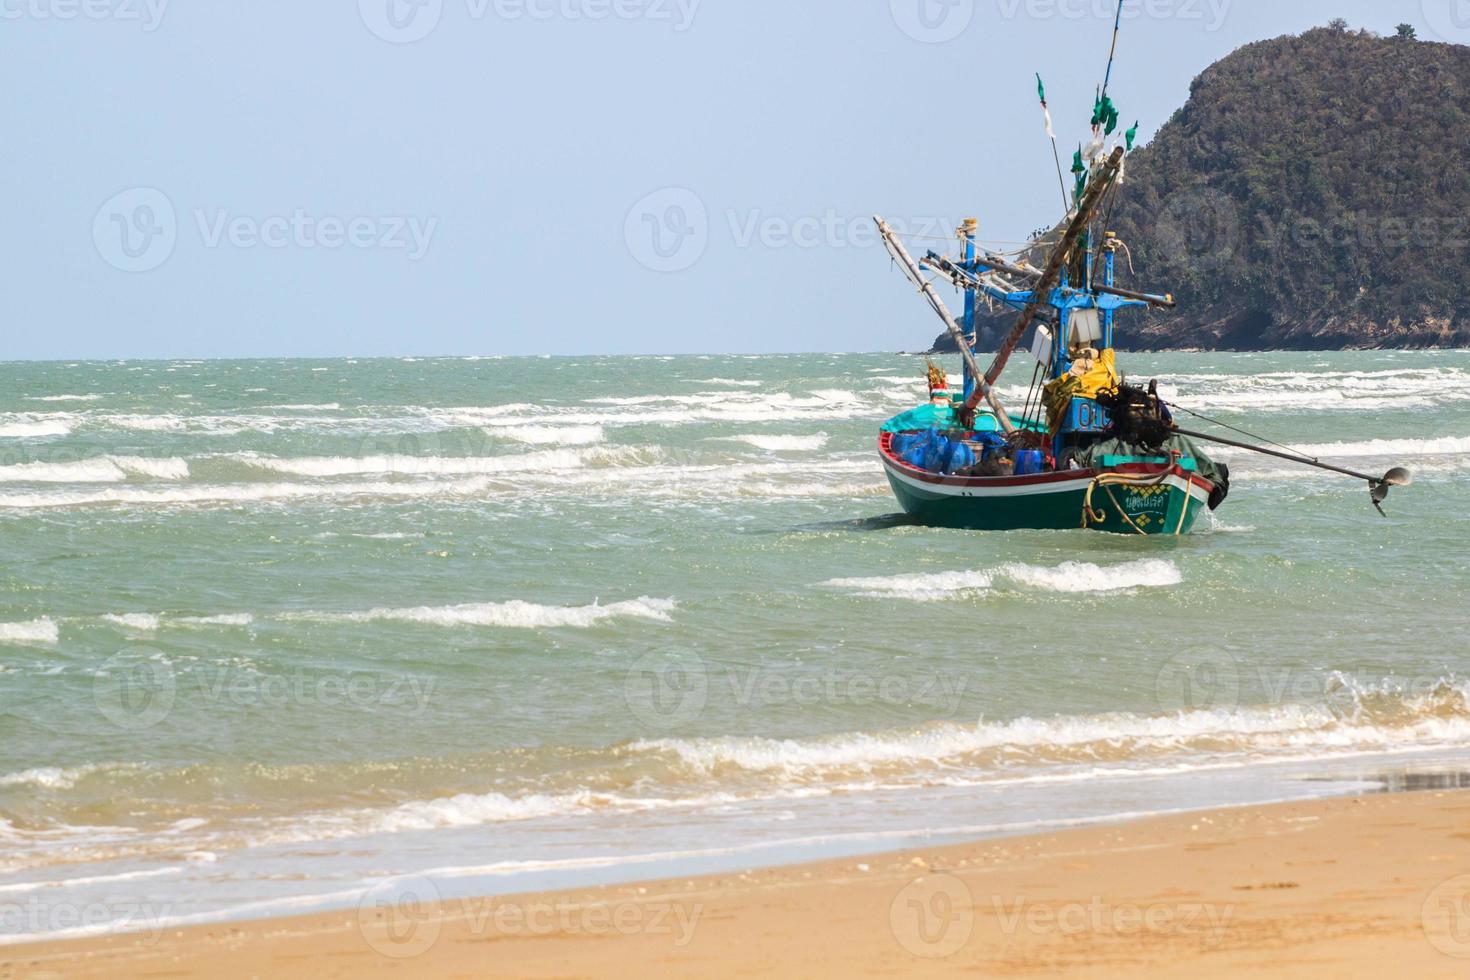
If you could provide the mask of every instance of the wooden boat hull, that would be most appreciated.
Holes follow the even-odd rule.
[[[1181,535],[1189,532],[1201,512],[1206,509],[1214,485],[1175,462],[1129,463],[1104,470],[1090,469],[1004,477],[954,477],[932,474],[908,464],[890,452],[890,435],[883,435],[879,452],[890,484],[903,510],[924,525],[967,530],[1071,529],[1088,528],[1112,533]],[[1090,493],[1090,513],[1084,514]]]

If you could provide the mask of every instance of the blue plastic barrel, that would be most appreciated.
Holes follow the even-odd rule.
[[[1038,450],[1020,450],[1015,453],[1015,475],[1031,475],[1043,472],[1044,466],[1044,454]]]

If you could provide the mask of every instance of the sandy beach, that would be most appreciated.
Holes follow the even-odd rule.
[[[560,893],[427,902],[433,886],[406,881],[349,911],[0,949],[0,977],[39,976],[398,976],[645,977],[653,975],[876,976],[1232,976],[1260,970],[1303,976],[1464,977],[1470,966],[1470,792],[1429,791],[1230,809],[736,874]]]

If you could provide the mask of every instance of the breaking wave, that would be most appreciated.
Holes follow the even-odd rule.
[[[58,420],[40,420],[38,421],[20,421],[0,423],[0,438],[35,438],[68,435],[71,431],[71,426]]]
[[[779,452],[818,451],[823,448],[829,439],[827,433],[818,433],[810,435],[772,435],[750,434],[717,438],[715,441],[740,442],[761,450]]]
[[[1068,561],[1052,568],[1012,562],[992,569],[929,573],[915,573],[883,577],[833,579],[821,584],[826,587],[849,590],[868,597],[907,599],[917,601],[938,601],[984,593],[1006,582],[1018,588],[1063,593],[1111,592],[1143,587],[1166,587],[1182,584],[1182,573],[1173,562],[1165,559],[1142,559],[1111,566],[1101,566],[1086,562]]]
[[[1392,680],[1369,685],[1336,673],[1326,681],[1323,702],[1191,710],[1156,716],[1122,713],[959,724],[944,722],[904,731],[857,733],[811,739],[778,739],[749,736],[645,740],[633,744],[633,750],[666,752],[698,773],[712,775],[740,770],[806,777],[839,770],[890,777],[942,767],[946,780],[969,768],[976,777],[1014,776],[1018,765],[1029,765],[1036,776],[1057,765],[1085,765],[1093,775],[1097,764],[1123,765],[1171,760],[1184,767],[1217,765],[1229,759],[1260,754],[1310,756],[1464,745],[1470,740],[1470,691],[1462,681],[1441,680],[1425,691],[1404,690]]]
[[[1311,457],[1404,457],[1470,454],[1470,437],[1457,437],[1452,436],[1426,439],[1376,439],[1363,441],[1292,445],[1292,449]],[[1224,446],[1210,450],[1212,455],[1236,456],[1243,455],[1246,451]]]
[[[183,480],[190,477],[188,463],[180,458],[153,458],[111,455],[67,462],[31,462],[0,466],[0,482],[108,483],[123,482],[136,477],[161,480]]]
[[[322,622],[398,622],[450,627],[463,626],[488,626],[531,629],[557,627],[587,628],[609,619],[630,618],[669,622],[676,605],[673,599],[641,598],[604,605],[596,603],[585,606],[551,606],[517,600],[444,606],[429,606],[398,608],[377,608],[364,611],[339,613],[305,612],[284,614],[281,618]]]
[[[289,475],[326,478],[359,475],[428,476],[479,475],[575,469],[594,461],[615,464],[637,458],[637,452],[627,447],[547,450],[529,453],[479,457],[458,457],[403,455],[370,455],[355,457],[317,457],[281,458],[250,453],[234,454],[229,458],[255,468]]]
[[[535,445],[588,445],[602,442],[604,438],[603,428],[599,424],[585,426],[522,426],[498,427],[491,430],[494,435],[526,444]]]
[[[44,617],[35,620],[20,622],[0,623],[0,644],[19,645],[33,645],[54,646],[59,640],[59,629],[53,620]]]

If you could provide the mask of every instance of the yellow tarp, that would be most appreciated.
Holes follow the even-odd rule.
[[[1116,369],[1115,350],[1106,348],[1093,363],[1090,369],[1079,377],[1079,388],[1074,392],[1074,396],[1094,398],[1101,392],[1114,390],[1119,386],[1121,379]]]
[[[1047,420],[1050,433],[1056,436],[1064,421],[1071,402],[1075,397],[1096,398],[1098,394],[1116,389],[1121,382],[1116,366],[1115,350],[1106,348],[1093,362],[1090,368],[1080,375],[1070,372],[1048,383],[1044,388],[1042,401],[1047,411]]]

